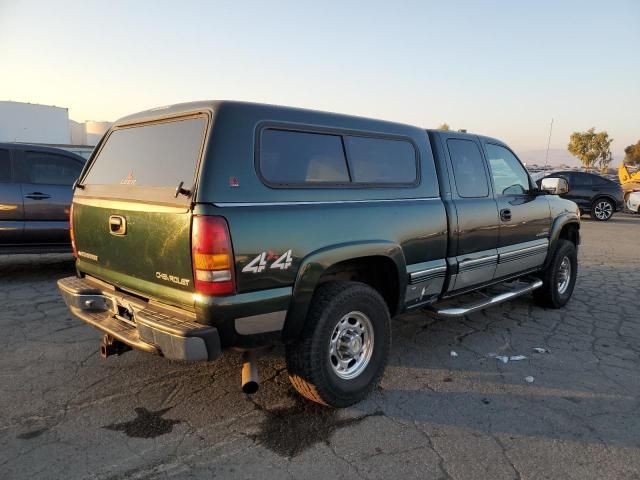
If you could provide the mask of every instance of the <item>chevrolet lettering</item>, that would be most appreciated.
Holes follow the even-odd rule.
[[[156,278],[166,281],[169,281],[178,284],[186,286],[188,286],[190,282],[190,279],[186,278],[182,278],[164,273],[160,272],[155,272]]]

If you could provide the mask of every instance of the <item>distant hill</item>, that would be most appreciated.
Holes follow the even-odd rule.
[[[561,149],[550,149],[549,152],[548,164],[551,166],[555,166],[566,165],[572,167],[577,167],[581,166],[579,160],[571,155],[567,150]],[[528,151],[520,151],[516,152],[521,160],[528,165],[536,164],[542,166],[545,164],[546,150],[530,150]]]

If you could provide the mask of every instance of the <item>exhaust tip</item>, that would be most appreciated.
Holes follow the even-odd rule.
[[[252,351],[243,352],[243,361],[241,377],[241,383],[242,391],[246,394],[255,394],[259,388],[259,378],[255,361],[257,355]]]
[[[256,394],[259,389],[259,383],[255,381],[248,381],[242,385],[242,391],[246,394]]]

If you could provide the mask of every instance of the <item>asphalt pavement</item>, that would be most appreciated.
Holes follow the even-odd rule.
[[[69,315],[55,287],[55,280],[74,273],[70,255],[0,256],[0,479],[286,478],[339,478],[564,479],[640,479],[640,215],[617,215],[607,223],[583,221],[579,279],[571,302],[562,310],[546,310],[534,305],[529,296],[456,320],[442,320],[424,311],[394,318],[392,356],[380,388],[364,402],[344,410],[330,410],[300,399],[289,384],[280,348],[258,360],[262,383],[259,393],[250,398],[240,391],[240,355],[231,353],[208,365],[177,363],[134,351],[104,360],[98,354],[100,334]],[[526,355],[527,359],[504,362],[493,357]]]

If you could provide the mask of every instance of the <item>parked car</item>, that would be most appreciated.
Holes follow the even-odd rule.
[[[85,162],[82,157],[60,149],[22,144],[0,143],[0,253],[57,252],[71,252],[69,229],[69,212],[72,196],[72,185],[79,176]]]
[[[389,356],[393,315],[426,306],[445,318],[465,315],[533,291],[538,303],[554,309],[568,303],[576,281],[580,222],[576,204],[537,189],[515,154],[500,140],[470,134],[430,130],[389,122],[293,108],[223,101],[182,104],[121,118],[106,134],[75,189],[72,216],[77,275],[59,280],[58,286],[72,314],[104,333],[101,351],[104,357],[134,348],[181,360],[215,360],[225,348],[243,350],[242,389],[249,394],[259,387],[254,357],[260,348],[284,341],[289,379],[302,396],[319,403],[343,408],[364,398],[380,380]],[[477,300],[464,295],[498,283],[498,289]]]
[[[640,214],[640,191],[634,190],[626,194],[625,199],[626,207],[631,211]]]
[[[564,178],[568,183],[569,191],[561,195],[564,198],[574,201],[583,213],[589,213],[592,218],[598,221],[607,221],[612,217],[615,212],[620,211],[624,208],[624,202],[623,191],[621,187],[618,183],[603,177],[599,175],[585,172],[569,171],[562,171],[558,172],[554,172],[543,177],[544,178]],[[541,184],[542,178],[537,180],[537,185]]]

